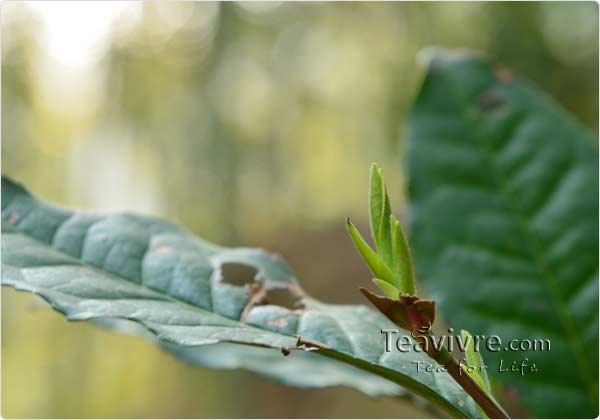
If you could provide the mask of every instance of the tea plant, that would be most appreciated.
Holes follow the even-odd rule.
[[[169,222],[131,214],[102,214],[67,210],[44,203],[8,177],[2,177],[2,284],[35,293],[72,321],[90,320],[113,328],[137,331],[178,357],[208,367],[240,367],[288,384],[305,387],[346,385],[371,395],[417,395],[450,416],[475,418],[485,414],[497,418],[506,415],[492,396],[493,390],[502,402],[510,392],[536,417],[593,417],[598,410],[598,153],[593,139],[556,105],[508,71],[470,54],[439,52],[433,54],[409,121],[408,154],[410,246],[414,254],[414,270],[407,240],[392,211],[379,169],[373,167],[370,194],[370,223],[375,247],[374,251],[350,222],[347,229],[385,296],[362,291],[381,312],[362,305],[329,305],[309,297],[287,265],[278,257],[259,249],[222,247],[205,242]],[[445,320],[475,334],[496,334],[502,338],[548,338],[552,344],[551,352],[527,353],[539,370],[532,375],[506,374],[495,368],[479,374],[465,373],[448,350],[386,352],[382,330],[400,327],[416,333],[412,342],[425,347],[434,318],[434,303],[416,296],[432,296]],[[516,362],[524,355],[506,351],[478,353],[468,344],[465,356],[471,365],[481,366],[481,355],[489,366]],[[250,286],[232,285],[223,278],[223,267],[229,263],[252,266],[258,271]],[[267,303],[274,290],[286,290],[296,299],[297,310]],[[435,366],[432,372],[417,372],[415,362]]]
[[[468,354],[473,370],[464,369],[445,347],[436,347],[431,331],[435,317],[435,301],[419,299],[415,292],[412,261],[408,245],[400,224],[392,213],[386,188],[380,168],[374,163],[371,168],[370,185],[370,209],[371,231],[377,252],[373,251],[348,218],[347,223],[348,231],[363,259],[375,276],[373,281],[387,297],[378,296],[363,288],[362,292],[388,319],[410,333],[424,351],[444,368],[443,371],[448,372],[478,404],[478,409],[484,418],[507,418],[508,416],[491,395],[491,388],[485,371],[481,369],[482,363],[480,355],[474,351],[472,338],[468,332],[461,331],[465,341],[469,346]]]

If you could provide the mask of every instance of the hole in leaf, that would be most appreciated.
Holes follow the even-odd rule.
[[[222,282],[238,286],[243,286],[247,284],[249,285],[254,283],[254,279],[258,271],[257,269],[249,265],[244,264],[232,263],[226,263],[221,266]]]
[[[298,297],[291,293],[289,289],[285,288],[286,289],[272,289],[267,291],[266,300],[266,304],[280,306],[292,310],[298,309],[302,306],[299,301]]]

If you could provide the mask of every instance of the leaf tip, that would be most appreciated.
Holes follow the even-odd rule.
[[[378,162],[373,161],[371,165],[371,170],[370,168],[371,176],[371,177],[375,176],[379,179],[383,178],[382,177],[382,171],[381,167],[376,163]]]

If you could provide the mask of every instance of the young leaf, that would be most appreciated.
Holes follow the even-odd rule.
[[[473,379],[480,388],[484,390],[486,394],[493,397],[486,368],[483,368],[484,364],[480,353],[475,351],[475,347],[473,338],[467,330],[461,330],[461,335],[463,342],[465,345],[465,353],[467,366],[463,366],[463,370]],[[484,411],[478,406],[478,410],[482,418],[488,418]]]
[[[392,227],[393,264],[395,278],[400,290],[404,293],[414,295],[415,291],[412,261],[407,241],[401,226],[400,224],[392,214],[390,217],[390,224]]]
[[[364,261],[369,267],[375,277],[385,281],[390,284],[394,285],[395,283],[394,277],[392,272],[388,266],[384,262],[368,245],[358,230],[352,223],[348,217],[347,222],[347,229],[356,247]]]
[[[370,224],[372,237],[377,248],[378,242],[378,235],[384,209],[384,186],[381,177],[380,169],[375,162],[372,162],[370,170],[369,207]]]
[[[400,294],[400,291],[393,285],[384,280],[376,278],[374,278],[373,281],[379,288],[383,293],[391,299],[398,299]]]
[[[371,164],[370,181],[370,189],[369,193],[370,199],[370,212],[371,232],[377,251],[381,258],[388,267],[393,267],[391,229],[389,221],[391,213],[391,209],[381,170],[376,163]]]
[[[290,384],[303,386],[350,385],[372,395],[401,393],[400,387],[390,387],[390,381],[426,399],[454,417],[477,417],[476,407],[471,397],[445,373],[416,374],[405,369],[414,363],[431,364],[432,360],[420,352],[395,353],[393,357],[380,357],[384,349],[381,330],[395,327],[383,315],[362,305],[327,305],[307,296],[292,273],[281,259],[260,249],[220,247],[198,239],[179,227],[158,219],[129,214],[100,214],[70,211],[46,204],[34,198],[22,186],[2,177],[2,284],[39,295],[71,321],[98,320],[111,326],[129,319],[144,329],[145,333],[177,355],[193,362],[218,367],[225,365],[247,368]],[[253,300],[248,288],[227,283],[222,277],[222,266],[228,263],[249,264],[258,270],[253,285],[268,292],[274,289],[286,289],[301,298],[306,310],[291,310],[275,305],[258,304],[246,307]],[[240,357],[243,348],[228,362],[216,360],[196,349],[228,343],[218,351],[222,355],[235,344],[256,345],[247,360]],[[271,359],[278,364],[289,350],[312,350],[312,356],[299,358],[283,370],[273,373]],[[297,379],[317,369],[337,375],[321,382],[317,378]],[[282,351],[261,353],[260,359],[256,354],[264,346]],[[262,370],[260,362],[271,366]],[[339,368],[342,363],[349,369]]]

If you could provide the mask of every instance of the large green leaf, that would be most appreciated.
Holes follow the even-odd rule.
[[[416,100],[410,122],[408,154],[411,206],[411,236],[418,274],[429,296],[438,300],[439,308],[454,328],[468,328],[473,334],[500,335],[504,347],[510,338],[551,339],[551,351],[490,352],[483,357],[489,364],[489,374],[498,382],[509,384],[535,417],[594,417],[598,414],[598,150],[592,137],[544,94],[516,77],[508,70],[466,53],[436,52],[430,56],[426,77]],[[500,360],[506,366],[525,357],[537,365],[538,372],[522,375],[498,372]]]
[[[134,321],[145,328],[146,333],[186,360],[214,367],[244,367],[293,385],[307,386],[350,385],[370,394],[399,394],[399,385],[434,403],[451,415],[473,417],[478,415],[472,400],[447,373],[417,372],[414,361],[436,364],[423,353],[386,352],[381,328],[395,328],[382,314],[363,306],[330,305],[317,302],[306,295],[291,272],[279,257],[257,249],[219,247],[197,239],[176,226],[156,219],[128,214],[107,215],[70,211],[48,205],[34,198],[18,184],[2,178],[2,284],[38,294],[70,320],[95,320],[111,326],[121,327],[123,320]],[[247,306],[260,292],[261,286],[267,292],[276,288],[288,289],[302,300],[304,307],[298,310],[263,304]],[[238,286],[222,280],[222,266],[227,263],[247,264],[258,270],[253,287]],[[261,352],[252,346],[246,353],[228,342],[282,350]],[[282,353],[302,349],[289,356],[289,365]]]
[[[216,369],[245,369],[290,386],[305,388],[336,386],[346,386],[355,388],[366,394],[374,397],[381,396],[407,396],[406,392],[397,384],[340,361],[324,357],[314,352],[306,351],[294,351],[284,358],[280,349],[224,343],[196,346],[182,346],[170,342],[157,340],[155,336],[139,323],[120,319],[108,318],[94,320],[99,324],[129,334],[140,335],[151,341],[157,341],[159,346],[188,362]]]

